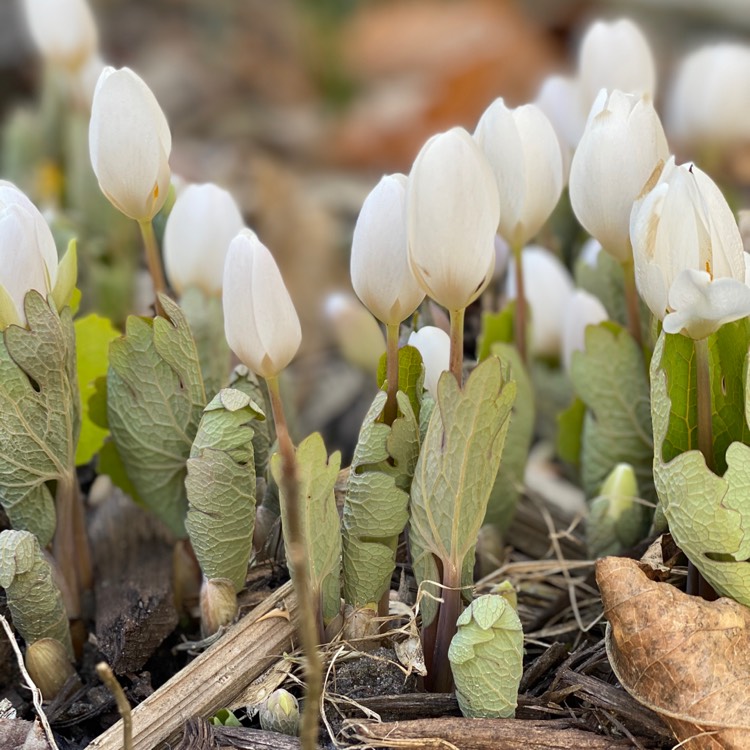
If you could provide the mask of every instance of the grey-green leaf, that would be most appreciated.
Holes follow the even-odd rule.
[[[144,504],[178,536],[185,536],[184,522],[187,506],[185,487],[186,465],[205,403],[205,397],[197,352],[185,316],[176,304],[166,296],[160,296],[167,318],[157,317],[152,320],[132,316],[128,318],[125,336],[110,345],[110,366],[107,382],[107,407],[109,427],[127,474]]]
[[[515,713],[519,685],[523,670],[523,635],[521,622],[515,610],[505,597],[498,595],[484,595],[473,601],[457,619],[457,631],[452,640],[448,654],[456,687],[456,695],[462,715],[473,718],[511,718]]]

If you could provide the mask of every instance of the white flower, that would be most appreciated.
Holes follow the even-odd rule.
[[[543,247],[530,246],[523,249],[522,254],[523,273],[525,281],[526,300],[531,312],[531,352],[539,356],[550,357],[560,356],[561,351],[564,314],[574,289],[573,281],[567,269],[557,257]],[[516,293],[514,258],[511,259],[506,286],[507,297],[515,299]]]
[[[89,132],[89,144],[92,165],[102,191],[117,209],[126,215],[139,221],[150,221],[163,205],[167,197],[170,181],[169,157],[171,149],[171,135],[167,121],[154,95],[140,77],[127,68],[116,70],[108,66],[101,74],[94,94]]]
[[[243,229],[231,243],[226,257],[223,286],[223,303],[226,338],[231,349],[248,368],[264,378],[275,377],[288,365],[295,355],[301,342],[301,330],[297,313],[272,255],[251,230]]]
[[[519,247],[525,244],[536,234],[552,212],[559,199],[563,184],[562,158],[558,138],[552,125],[542,110],[535,105],[529,104],[513,109],[507,108],[502,99],[497,99],[486,110],[479,121],[474,136],[492,167],[498,189],[500,204],[499,234],[513,246]]]
[[[383,177],[364,202],[354,230],[351,254],[350,270],[353,288],[359,298],[375,317],[387,325],[397,325],[414,312],[424,298],[425,293],[413,277],[408,263],[406,217],[406,192],[407,178],[400,174]]]
[[[240,210],[230,193],[211,183],[199,185],[190,185],[177,197],[166,224],[163,242],[165,267],[171,285],[180,295],[192,286],[202,289],[207,295],[217,295],[221,293],[225,259],[230,243],[245,225]]]
[[[653,57],[648,41],[639,27],[629,19],[624,18],[613,22],[597,21],[590,26],[582,40],[578,60],[578,77],[584,112],[592,105],[602,88],[610,90],[615,89],[640,96],[645,94],[653,100],[656,86],[656,71]]]
[[[573,158],[569,184],[571,203],[576,216],[585,229],[602,244],[603,248],[622,263],[631,260],[631,249],[629,231],[630,215],[633,203],[639,196],[649,178],[669,156],[668,146],[661,124],[650,99],[613,91],[610,95],[602,89],[593,107],[584,133]]]
[[[574,351],[585,351],[585,331],[589,325],[595,325],[608,319],[608,313],[598,298],[584,290],[579,289],[574,291],[568,302],[564,312],[562,336],[562,357],[565,370],[569,371]]]
[[[29,290],[37,290],[46,298],[53,289],[57,280],[58,260],[55,243],[49,227],[40,212],[20,190],[7,181],[0,181],[0,329],[10,324],[25,324],[24,297]]]
[[[425,326],[416,331],[411,333],[408,340],[408,344],[418,349],[422,358],[425,369],[425,377],[424,386],[434,399],[437,400],[437,385],[441,374],[449,369],[450,351],[450,337],[446,332],[439,328],[432,326]]]
[[[376,374],[381,356],[386,350],[386,344],[382,330],[373,316],[353,295],[337,292],[328,296],[325,302],[325,314],[331,325],[334,337],[344,359],[354,366],[372,375]]]
[[[450,311],[460,311],[477,298],[492,277],[495,253],[494,238],[499,222],[499,198],[493,171],[483,154],[469,134],[461,128],[454,128],[448,132],[434,136],[423,146],[412,167],[407,192],[407,216],[409,263],[415,278],[430,297]]]
[[[658,180],[649,192],[635,203],[632,210],[631,229],[637,286],[640,294],[654,315],[664,321],[664,331],[675,332],[683,329],[693,338],[703,338],[723,324],[750,313],[750,307],[743,311],[745,300],[750,301],[750,290],[745,285],[745,258],[740,233],[731,211],[717,186],[706,174],[692,164],[676,166],[673,157],[665,166]]]
[[[23,0],[27,22],[33,39],[41,54],[53,63],[59,64],[75,71],[82,65],[96,52],[98,45],[98,34],[94,17],[86,0]]]

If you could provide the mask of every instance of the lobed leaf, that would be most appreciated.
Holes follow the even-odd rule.
[[[399,368],[398,379],[398,389],[406,394],[410,400],[413,413],[418,419],[420,411],[424,377],[424,368],[423,361],[418,349],[413,346],[408,345],[398,348],[398,364]],[[386,371],[387,363],[385,352],[379,360],[377,375],[378,387],[382,389],[386,384]]]

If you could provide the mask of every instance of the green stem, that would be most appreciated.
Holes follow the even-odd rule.
[[[629,332],[640,347],[642,343],[640,313],[640,302],[635,280],[635,271],[633,258],[622,264],[624,275],[624,288],[627,311],[627,324]]]
[[[396,395],[398,391],[399,361],[398,363],[399,347],[399,336],[400,324],[386,324],[386,342],[387,346],[386,351],[386,368],[387,390],[387,398],[384,409],[384,423],[389,426],[392,425],[396,418],[398,409]]]
[[[527,310],[523,269],[522,260],[522,245],[513,245],[512,249],[514,260],[516,295],[516,305],[514,317],[514,335],[516,347],[519,353],[522,363],[526,366],[528,357],[527,350],[527,343],[526,330],[527,326],[526,315]]]
[[[164,315],[164,311],[159,300],[159,294],[167,295],[167,286],[162,265],[160,252],[154,231],[152,221],[138,221],[145,248],[147,266],[152,279],[155,293],[155,308],[157,315]]]
[[[454,375],[460,387],[462,387],[463,379],[463,358],[464,326],[465,308],[461,308],[463,309],[450,311],[450,370]]]
[[[698,447],[704,457],[708,469],[713,472],[714,468],[712,417],[712,407],[708,339],[704,338],[695,341],[696,362],[697,367],[696,372],[697,380],[696,384],[697,398],[697,427]]]
[[[284,533],[287,555],[295,574],[294,584],[298,598],[300,619],[298,627],[304,653],[307,691],[301,726],[301,742],[304,750],[316,750],[319,724],[319,706],[322,693],[322,667],[318,647],[322,635],[319,631],[320,619],[318,615],[320,607],[314,603],[309,577],[307,545],[302,530],[302,515],[300,504],[295,450],[289,435],[277,376],[265,378],[269,392],[281,459],[282,469],[280,501],[285,505],[286,526]]]

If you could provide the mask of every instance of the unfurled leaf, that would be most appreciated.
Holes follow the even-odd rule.
[[[507,344],[514,341],[514,332],[515,300],[512,300],[498,313],[484,312],[482,316],[481,330],[477,342],[477,360],[481,362],[492,354],[492,349],[495,344],[503,343]]]
[[[589,498],[597,495],[604,480],[618,463],[629,463],[635,470],[642,497],[650,501],[655,501],[652,473],[653,445],[648,377],[642,351],[626,330],[611,322],[607,322],[594,326],[589,326],[586,332],[586,351],[573,353],[571,376],[577,394],[587,407],[582,437],[581,466],[584,491]]]
[[[747,608],[727,599],[709,602],[683,593],[672,585],[651,581],[635,560],[606,558],[597,562],[596,574],[604,605],[604,613],[609,623],[606,642],[609,659],[618,680],[633,697],[658,714],[671,729],[683,749],[690,750],[742,750],[750,746],[750,721],[748,717],[750,674],[750,613]]]
[[[340,609],[340,573],[341,539],[338,514],[334,493],[334,487],[340,467],[341,457],[339,452],[333,453],[329,459],[323,439],[319,433],[313,433],[299,444],[296,453],[301,519],[301,532],[307,543],[308,568],[314,601],[320,601],[323,619],[326,623],[338,614]],[[284,484],[281,480],[282,471],[281,456],[277,453],[272,456],[270,466],[282,496],[281,507],[285,544],[289,544],[286,510],[287,506],[284,496]],[[290,570],[293,582],[298,573],[292,566]]]
[[[25,531],[6,530],[0,533],[0,587],[5,588],[8,604],[14,625],[28,645],[46,637],[52,638],[62,644],[69,657],[73,658],[73,653],[68,620],[60,591],[53,580],[50,565],[44,558],[35,535]]]
[[[14,528],[28,530],[37,536],[42,547],[48,545],[54,533],[56,524],[54,501],[47,483],[56,481],[70,481],[80,424],[80,410],[76,378],[74,332],[69,309],[65,308],[59,316],[37,292],[31,291],[26,295],[25,306],[29,329],[11,325],[5,331],[0,346],[0,474],[0,501]]]
[[[576,286],[588,292],[598,298],[604,306],[610,319],[624,326],[627,325],[627,311],[624,286],[624,277],[622,265],[609,253],[602,251],[597,254],[594,265],[582,259],[577,260],[574,269]]]
[[[514,515],[523,482],[525,468],[534,428],[534,395],[531,382],[515,347],[507,344],[494,344],[491,351],[510,367],[510,377],[517,385],[517,396],[514,402],[510,424],[499,470],[491,492],[484,521],[503,531],[508,527]]]
[[[205,409],[187,464],[186,488],[188,501],[188,509],[185,526],[203,574],[208,579],[229,579],[237,592],[243,587],[251,554],[255,514],[255,471],[252,440],[253,434],[252,421],[265,418],[260,408],[245,394],[237,390],[223,389],[217,394]]]
[[[399,374],[398,389],[407,395],[411,403],[412,410],[417,419],[419,418],[424,377],[424,367],[422,357],[418,349],[413,346],[407,345],[399,348],[398,356],[399,368]],[[377,375],[377,383],[380,388],[385,387],[386,377],[386,357],[384,353],[379,360]]]
[[[344,600],[355,607],[375,607],[383,594],[388,590],[395,565],[395,557],[398,539],[408,520],[409,488],[419,453],[419,427],[408,397],[401,390],[397,394],[399,416],[390,427],[378,421],[386,402],[386,393],[380,390],[364,420],[352,462],[343,513],[343,550]]]
[[[209,296],[194,285],[186,289],[179,302],[189,324],[195,343],[199,358],[206,394],[209,399],[227,384],[230,372],[231,353],[224,334],[224,324],[221,297]]]
[[[164,295],[160,299],[168,318],[157,317],[152,320],[132,316],[128,318],[125,337],[111,343],[107,390],[108,425],[127,474],[144,504],[163,521],[179,537],[185,536],[184,522],[187,506],[185,488],[186,464],[205,403],[205,398],[197,352],[184,315],[176,304]]]
[[[519,685],[523,671],[523,634],[521,622],[515,610],[505,597],[498,595],[484,595],[473,601],[458,618],[457,631],[452,640],[448,653],[456,688],[456,697],[463,715],[472,718],[511,718],[515,713]]]
[[[215,726],[226,726],[237,727],[241,726],[241,722],[237,718],[231,710],[224,708],[216,712],[216,714],[210,719],[210,723]]]
[[[443,373],[438,384],[438,403],[432,414],[412,482],[409,533],[414,569],[418,582],[441,582],[438,561],[443,568],[443,582],[447,573],[462,585],[472,585],[473,553],[489,498],[499,467],[517,387],[503,376],[500,360],[491,356],[473,371],[461,390],[451,373]],[[436,603],[426,596],[422,601],[423,625],[429,625],[437,612]],[[432,594],[439,595],[438,587],[430,587]]]
[[[576,397],[567,409],[558,414],[557,453],[562,460],[574,466],[578,466],[580,462],[582,434],[586,411],[585,405],[581,399]]]
[[[109,431],[91,419],[89,399],[96,393],[96,380],[107,375],[109,343],[120,336],[120,332],[113,326],[110,320],[95,314],[91,314],[75,321],[75,327],[78,383],[82,408],[81,432],[76,452],[76,465],[83,465],[89,462],[102,447]]]

